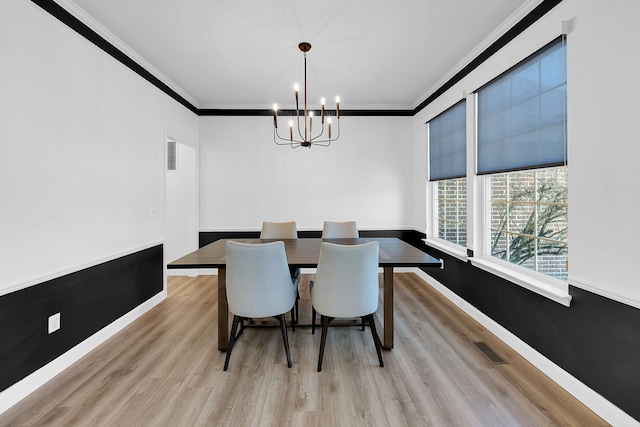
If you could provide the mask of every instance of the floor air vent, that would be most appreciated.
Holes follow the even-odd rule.
[[[484,342],[472,342],[487,358],[491,363],[496,364],[505,364],[509,363],[503,359],[493,350]]]

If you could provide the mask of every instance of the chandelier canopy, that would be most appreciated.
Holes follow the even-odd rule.
[[[308,109],[307,102],[307,89],[306,54],[311,48],[311,44],[307,42],[301,42],[298,46],[303,53],[304,57],[304,81],[303,110],[301,111],[299,107],[299,84],[294,84],[295,100],[296,131],[294,133],[294,120],[289,120],[288,124],[289,128],[288,138],[280,136],[278,129],[278,109],[277,104],[274,104],[273,114],[274,122],[274,142],[279,145],[288,145],[292,148],[303,147],[311,148],[312,145],[323,146],[328,146],[334,141],[338,139],[340,135],[339,121],[340,117],[339,102],[339,97],[335,98],[336,105],[334,114],[335,124],[332,130],[332,116],[330,110],[325,110],[325,97],[320,100],[320,126],[316,126],[317,131],[315,135],[313,133],[313,127],[314,109]],[[327,124],[326,133],[325,135],[325,120]]]

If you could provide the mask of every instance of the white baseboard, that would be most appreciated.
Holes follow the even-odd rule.
[[[639,422],[567,372],[490,318],[422,270],[415,268],[414,272],[436,290],[508,345],[568,392],[613,426],[640,426]]]
[[[87,339],[66,352],[57,358],[0,393],[0,415],[6,411],[21,400],[26,397],[104,342],[113,336],[142,315],[167,298],[166,289],[161,292],[99,331]]]

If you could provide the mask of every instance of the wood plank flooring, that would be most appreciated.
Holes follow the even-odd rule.
[[[18,404],[0,416],[0,426],[425,426],[607,426],[605,422],[449,302],[413,273],[395,273],[395,349],[383,352],[385,367],[380,369],[369,330],[362,332],[358,326],[330,328],[322,373],[316,372],[320,337],[319,330],[312,336],[310,328],[297,328],[289,333],[293,367],[287,368],[280,332],[278,328],[252,328],[245,331],[234,348],[228,372],[222,372],[225,354],[217,351],[217,276],[169,277],[167,299]],[[304,275],[300,285],[300,319],[306,324],[310,318],[308,283],[312,276]],[[473,341],[483,341],[508,363],[494,365],[474,346]]]

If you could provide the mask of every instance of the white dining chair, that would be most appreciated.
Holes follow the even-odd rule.
[[[268,240],[275,239],[297,239],[298,237],[297,225],[295,221],[277,222],[264,221],[262,224],[260,239]],[[294,282],[295,286],[298,286],[301,276],[301,272],[300,268],[292,267],[290,269],[291,280]],[[294,315],[292,319],[292,327],[295,328],[295,324],[299,322],[299,308],[298,303],[300,298],[298,293],[297,295],[296,302],[294,309]]]
[[[260,239],[297,239],[298,237],[297,226],[295,221],[281,222],[269,222],[265,221],[262,224]]]
[[[377,353],[380,366],[384,366],[381,351],[381,344],[375,326],[373,315],[378,308],[379,286],[378,271],[379,249],[379,242],[373,241],[356,245],[343,245],[326,242],[322,242],[315,279],[311,284],[311,296],[312,306],[321,316],[322,331],[317,371],[321,372],[329,322],[336,318],[348,318],[359,317],[366,321],[370,327]]]
[[[292,366],[285,319],[285,314],[293,309],[296,301],[297,291],[297,285],[292,282],[286,257],[285,247],[282,241],[254,244],[227,241],[226,246],[226,288],[229,311],[233,314],[233,319],[227,352],[224,367],[224,371],[228,369],[230,357],[237,338],[241,335],[244,329],[244,320],[267,317],[274,317],[279,320],[284,343],[288,367]],[[236,332],[240,324],[240,332]]]
[[[359,238],[359,232],[355,221],[344,221],[340,222],[334,221],[324,221],[322,235],[322,239],[349,238]],[[315,334],[316,316],[316,311],[312,307],[312,334]],[[363,332],[365,329],[365,323],[362,319],[361,328]]]
[[[331,221],[324,221],[322,236],[323,239],[338,238],[359,238],[359,232],[355,221],[345,221],[341,222]]]

